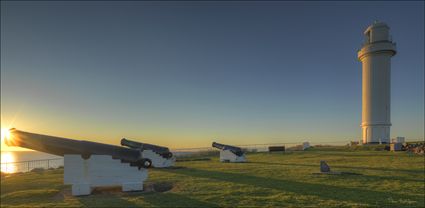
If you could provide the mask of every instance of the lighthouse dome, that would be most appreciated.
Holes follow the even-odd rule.
[[[391,39],[389,35],[389,29],[390,29],[387,24],[383,22],[376,21],[365,30],[364,34],[366,37],[366,43],[383,42],[391,42]]]

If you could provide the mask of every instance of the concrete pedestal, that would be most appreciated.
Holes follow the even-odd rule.
[[[122,183],[122,191],[126,192],[133,191],[138,191],[143,190],[143,183],[139,182],[124,182],[126,183]]]
[[[87,183],[74,183],[76,184],[72,184],[72,195],[76,196],[83,195],[90,195],[90,194],[92,191],[92,187]]]
[[[108,155],[92,155],[89,159],[85,160],[79,155],[64,155],[64,184],[72,184],[72,195],[76,196],[85,195],[89,195],[92,191],[94,187],[109,186],[122,186],[122,191],[139,191],[143,190],[143,182],[147,179],[148,175],[147,169],[141,168],[139,171],[138,167],[131,167],[129,163],[123,163],[119,160],[112,159],[112,157]]]
[[[246,160],[245,155],[239,156],[238,156],[229,150],[220,150],[220,161],[223,162],[246,162]]]
[[[151,150],[143,150],[142,155],[143,158],[149,158],[152,162],[152,166],[156,168],[161,168],[174,166],[176,158],[174,156],[168,159],[163,157],[155,152]]]

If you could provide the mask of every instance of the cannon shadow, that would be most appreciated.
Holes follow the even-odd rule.
[[[218,207],[218,205],[212,203],[201,201],[185,196],[178,194],[168,192],[166,193],[162,193],[150,194],[144,195],[144,196],[143,200],[148,203],[156,207]]]
[[[331,168],[344,168],[364,170],[381,171],[390,171],[406,173],[413,174],[423,174],[424,172],[424,170],[408,170],[402,169],[386,168],[366,167],[347,166],[335,165],[331,165]],[[275,165],[290,166],[295,167],[293,166],[311,167],[315,167],[319,169],[319,163],[316,165],[310,164],[290,163],[282,163],[264,162],[246,162],[249,163],[265,165]]]
[[[112,187],[108,189],[103,189],[100,191],[93,191],[92,195],[76,197],[81,204],[85,207],[141,207],[145,206],[144,202],[152,206],[148,207],[218,207],[218,205],[212,203],[201,201],[182,195],[169,192],[128,192],[124,193],[120,191],[120,187]],[[133,200],[127,200],[128,197],[133,198]]]
[[[390,204],[387,199],[391,198],[395,201],[400,200],[407,200],[414,201],[418,207],[424,203],[420,196],[416,196],[386,192],[367,190],[355,188],[350,188],[321,184],[315,184],[295,181],[280,179],[267,178],[243,174],[235,173],[222,172],[189,168],[186,169],[176,170],[161,170],[165,171],[189,176],[204,178],[254,186],[284,191],[299,194],[316,196],[321,198],[333,200],[348,201],[359,203],[365,203],[373,205],[386,206],[394,206],[397,204]]]
[[[108,194],[106,195],[98,195],[82,196],[76,197],[79,202],[84,206],[82,207],[139,207],[141,206],[133,202],[121,198],[121,195]]]

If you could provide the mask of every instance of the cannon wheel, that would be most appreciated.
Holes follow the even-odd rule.
[[[173,154],[170,152],[166,153],[163,153],[162,156],[168,159],[169,158],[173,157]]]
[[[152,161],[149,159],[143,159],[142,162],[141,166],[139,166],[139,170],[141,168],[148,168],[152,166]]]
[[[92,154],[90,154],[85,153],[80,156],[85,160],[89,159],[91,155]]]

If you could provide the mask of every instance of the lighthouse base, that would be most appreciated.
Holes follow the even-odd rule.
[[[363,134],[363,144],[386,144],[390,143],[390,125],[368,125],[366,126],[362,126]]]

